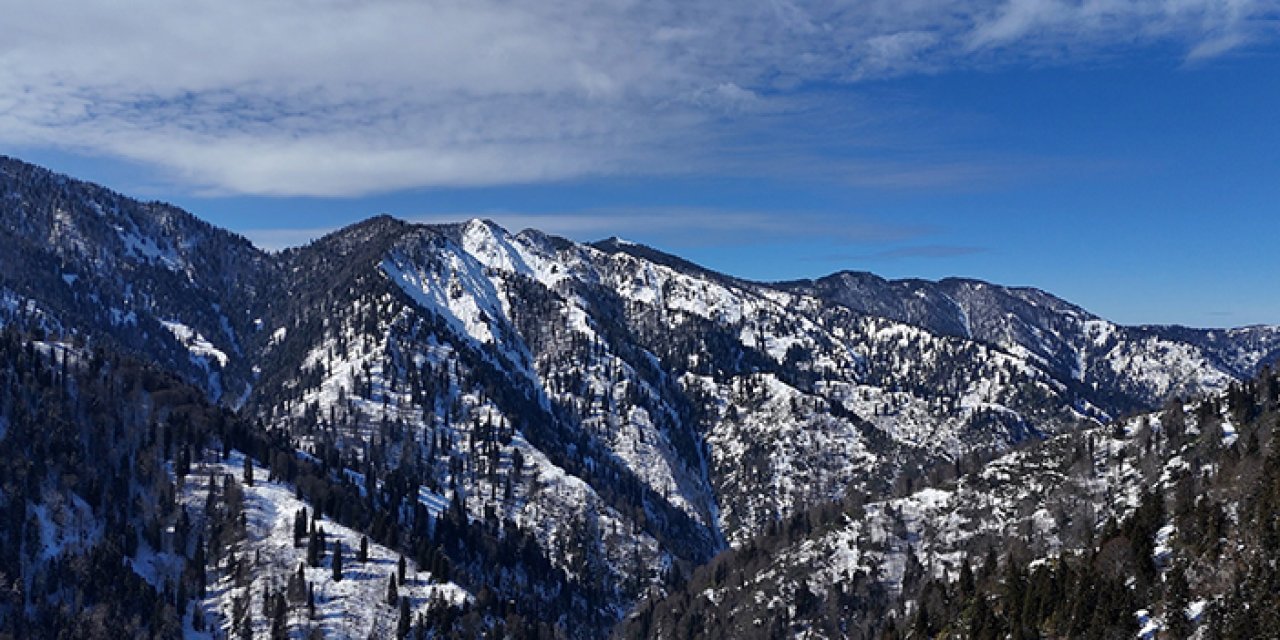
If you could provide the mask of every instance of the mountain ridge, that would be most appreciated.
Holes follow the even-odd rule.
[[[583,638],[605,633],[645,592],[665,590],[728,546],[740,546],[806,508],[855,494],[883,495],[916,487],[949,468],[976,466],[1019,445],[1098,426],[1121,414],[1158,408],[1176,397],[1220,392],[1276,356],[1280,330],[1274,327],[1203,333],[1193,329],[1120,327],[1043,292],[960,279],[902,284],[848,272],[813,281],[773,284],[741,280],[632,242],[577,243],[529,229],[514,234],[487,220],[423,226],[381,214],[299,246],[270,254],[169,205],[147,204],[13,160],[0,160],[0,233],[15,239],[0,250],[0,323],[55,339],[117,349],[172,371],[268,434],[277,447],[320,465],[344,490],[365,496],[343,524],[373,532],[424,565],[446,556],[457,584],[491,606],[510,601],[515,612]],[[234,590],[210,605],[210,611],[233,611]],[[519,540],[519,554],[493,540]],[[544,567],[541,579],[520,569]]]

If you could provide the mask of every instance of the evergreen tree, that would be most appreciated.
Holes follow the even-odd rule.
[[[1179,563],[1171,567],[1166,577],[1165,618],[1166,634],[1172,640],[1185,640],[1191,636],[1193,627],[1185,612],[1189,599],[1189,589],[1185,574],[1185,567]]]
[[[399,617],[397,627],[397,638],[403,639],[408,635],[411,623],[411,613],[409,605],[409,601],[407,597],[401,596],[399,603]]]
[[[343,564],[342,559],[342,544],[340,540],[335,540],[333,548],[333,558],[332,562],[333,578],[334,582],[340,582],[343,577],[342,568]]]
[[[205,597],[207,587],[206,562],[207,560],[204,539],[203,535],[199,535],[196,542],[195,549],[190,565],[193,572],[193,579],[197,589],[197,595],[201,598]]]
[[[271,636],[272,640],[288,640],[287,608],[285,599],[281,593],[277,592],[272,598],[271,627]]]
[[[180,450],[177,458],[175,462],[175,474],[179,479],[183,478],[190,473],[191,451],[189,445],[184,445]]]
[[[396,606],[399,601],[399,597],[396,579],[395,576],[389,576],[386,597],[387,606]]]
[[[959,593],[962,598],[967,598],[973,595],[975,587],[975,579],[969,564],[967,556],[962,562],[959,574]]]
[[[928,612],[927,607],[922,600],[919,604],[912,630],[912,636],[920,638],[928,638],[932,636],[930,618]]]
[[[311,530],[308,544],[307,559],[308,564],[313,567],[317,567],[321,566],[324,548],[323,535],[323,530],[315,527]]]
[[[968,637],[977,640],[994,640],[1000,637],[1000,625],[994,613],[988,603],[984,595],[979,594],[975,600],[970,617]]]
[[[367,535],[362,535],[361,538],[358,551],[358,560],[363,563],[368,561],[369,541]]]
[[[289,602],[295,605],[301,604],[305,600],[306,592],[305,569],[305,563],[300,562],[297,570],[290,575],[286,588],[286,594]]]
[[[295,548],[301,546],[303,538],[307,536],[307,510],[305,506],[295,513],[294,527],[293,531],[294,545]]]

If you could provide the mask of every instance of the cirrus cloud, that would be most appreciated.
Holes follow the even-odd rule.
[[[422,186],[466,186],[556,181],[586,176],[716,171],[742,142],[733,138],[739,122],[811,119],[814,86],[952,69],[1040,61],[1065,64],[1101,53],[1169,43],[1182,47],[1188,61],[1214,57],[1275,36],[1275,0],[943,0],[735,3],[705,1],[561,0],[527,3],[496,1],[194,0],[190,2],[72,0],[7,7],[0,28],[0,144],[57,148],[148,163],[196,191],[269,195],[356,195]]]

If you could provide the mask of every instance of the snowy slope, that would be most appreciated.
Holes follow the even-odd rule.
[[[619,241],[590,247],[529,231],[513,234],[485,220],[435,227],[382,225],[338,233],[320,244],[360,254],[364,268],[353,271],[348,262],[291,267],[311,285],[335,276],[328,289],[322,317],[277,315],[268,326],[292,327],[270,345],[271,354],[299,354],[273,363],[249,406],[268,419],[288,416],[299,445],[308,450],[332,441],[363,467],[369,442],[383,442],[387,460],[403,459],[410,442],[427,459],[426,487],[443,499],[459,491],[472,519],[495,513],[534,536],[546,558],[573,580],[584,580],[583,566],[595,563],[590,587],[608,594],[601,611],[618,611],[663,572],[645,568],[704,558],[719,545],[741,543],[797,509],[841,496],[849,488],[884,492],[903,474],[1007,448],[1025,440],[1094,424],[1136,397],[1159,398],[1190,391],[1221,388],[1229,379],[1191,345],[1150,337],[1135,342],[1111,325],[1082,319],[1089,342],[1105,349],[1106,390],[1097,392],[1078,375],[1061,376],[1052,359],[1015,341],[978,340],[855,311],[810,293],[733,280]],[[575,527],[594,531],[585,556],[563,550],[584,543]],[[405,443],[386,439],[388,422],[413,434]],[[337,437],[317,438],[308,424],[338,425]],[[290,255],[306,262],[334,250]],[[968,323],[986,323],[976,311]]]
[[[1280,330],[1264,327],[1215,332],[1167,327],[1120,327],[1042,292],[964,280],[890,282],[865,274],[840,274],[813,283],[748,283],[623,240],[581,245],[532,230],[513,233],[485,220],[425,227],[380,216],[334,233],[307,246],[269,255],[170,206],[142,203],[11,160],[0,161],[4,227],[0,229],[0,322],[78,336],[161,363],[342,477],[402,482],[415,494],[383,510],[428,509],[434,518],[459,503],[464,526],[531,541],[518,551],[555,574],[545,593],[523,593],[518,579],[487,573],[473,557],[462,579],[474,594],[483,586],[528,608],[558,606],[553,619],[583,621],[584,634],[606,628],[644,592],[805,509],[854,491],[878,496],[911,489],[943,467],[991,458],[1038,439],[1095,427],[1114,416],[1156,408],[1171,397],[1220,391],[1276,357]]]
[[[392,636],[399,616],[398,608],[387,603],[388,580],[397,573],[399,554],[373,542],[368,545],[368,560],[362,563],[355,558],[362,534],[323,517],[316,523],[325,532],[329,546],[322,567],[305,566],[306,548],[293,546],[294,515],[305,506],[310,514],[315,508],[295,498],[292,487],[258,478],[251,487],[243,485],[247,537],[228,552],[252,563],[251,578],[238,584],[233,570],[215,571],[207,598],[200,604],[209,618],[209,625],[230,636],[235,599],[245,598],[253,615],[254,637],[268,637],[271,621],[260,612],[264,589],[274,593],[285,589],[291,575],[304,565],[305,584],[314,591],[315,617],[311,617],[304,606],[291,606],[288,616],[290,637],[304,638],[317,631],[325,638],[356,639]],[[454,583],[439,580],[407,559],[407,581],[398,587],[398,595],[408,598],[413,615],[425,614],[433,605],[460,606],[474,597]],[[244,471],[244,455],[234,451],[227,460],[196,464],[180,500],[194,511],[202,507],[208,496],[210,478],[220,486],[226,476],[241,479]],[[344,569],[342,579],[334,581],[331,546],[340,543],[343,549]],[[210,637],[193,631],[187,637]]]
[[[1260,366],[1280,358],[1280,334],[1272,327],[1255,327],[1227,330],[1204,330],[1175,327],[1123,327],[1100,318],[1076,306],[1037,289],[1006,287],[967,279],[948,279],[937,282],[918,280],[886,280],[867,273],[844,272],[817,280],[780,284],[786,290],[807,293],[858,311],[903,321],[943,335],[971,338],[989,343],[1031,361],[1064,382],[1078,382],[1090,402],[1113,414],[1155,407],[1165,398],[1223,391],[1230,381],[1250,377]]]
[[[1031,569],[1078,556],[1102,536],[1111,543],[1101,554],[1129,548],[1130,542],[1115,526],[1135,513],[1149,495],[1157,496],[1161,518],[1152,528],[1148,547],[1156,581],[1167,581],[1175,567],[1220,558],[1249,567],[1259,550],[1253,538],[1203,539],[1204,532],[1183,531],[1177,523],[1231,530],[1226,521],[1246,518],[1236,509],[1240,495],[1250,495],[1251,470],[1261,459],[1257,438],[1266,438],[1280,391],[1280,381],[1271,380],[1270,386],[1256,385],[1252,397],[1269,397],[1270,415],[1236,385],[1231,392],[1047,440],[1004,454],[968,472],[953,471],[930,480],[928,486],[888,498],[853,497],[813,509],[715,562],[692,579],[697,586],[670,599],[647,602],[620,630],[622,637],[642,627],[648,634],[667,633],[674,625],[669,616],[691,611],[718,633],[736,635],[760,633],[776,620],[788,620],[791,633],[815,638],[856,636],[867,629],[882,629],[890,616],[900,625],[915,619],[916,597],[941,583],[955,589],[964,567],[975,573],[995,558],[1017,557]],[[1231,594],[1231,587],[1205,567],[1187,572],[1201,598],[1183,603],[1192,627],[1205,624],[1206,610]],[[1135,611],[1142,637],[1156,637],[1170,622],[1168,603],[1157,600],[1159,606]],[[1220,473],[1225,475],[1209,497],[1190,494],[1187,489]],[[1252,444],[1240,446],[1240,416],[1249,416]],[[963,634],[969,622],[964,618],[933,620]],[[805,607],[817,597],[827,604],[852,603],[852,610]],[[1189,508],[1203,503],[1206,514]]]
[[[41,318],[16,317],[22,324],[55,327],[156,362],[206,388],[212,399],[242,394],[251,382],[250,367],[244,352],[252,327],[253,309],[274,269],[270,259],[243,238],[216,228],[175,207],[159,203],[142,203],[99,186],[76,181],[12,159],[0,157],[0,287],[14,298],[41,310]]]

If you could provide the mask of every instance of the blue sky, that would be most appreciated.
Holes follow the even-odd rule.
[[[866,2],[852,6],[782,1],[764,4],[656,0],[643,4],[547,0],[525,8],[499,2],[344,3],[286,0],[271,3],[130,1],[129,6],[79,1],[11,10],[0,35],[0,151],[105,184],[133,196],[168,200],[269,247],[286,246],[379,212],[427,222],[487,216],[513,229],[536,227],[584,241],[616,235],[647,243],[734,275],[763,280],[815,277],[842,269],[869,270],[888,277],[964,276],[1043,288],[1120,322],[1225,326],[1280,322],[1278,233],[1280,229],[1280,6],[1274,1],[1037,0]]]

